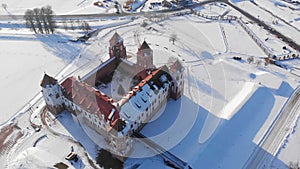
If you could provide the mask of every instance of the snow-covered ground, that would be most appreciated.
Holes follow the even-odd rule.
[[[278,16],[291,24],[299,29],[300,25],[299,15],[300,13],[300,7],[298,3],[298,5],[294,5],[290,3],[288,3],[282,0],[257,0],[253,1],[255,2],[262,7],[268,10],[276,16]],[[275,20],[276,18],[277,17],[272,18]]]
[[[249,1],[236,1],[232,0],[234,3],[236,5],[242,9],[248,12],[252,15],[263,21],[269,25],[276,30],[280,32],[294,41],[299,44],[300,42],[300,36],[296,36],[294,35],[299,35],[299,21],[298,21],[300,10],[283,9],[279,6],[274,4],[277,4],[283,2],[279,0],[256,0],[253,2],[257,2],[258,6],[253,3]],[[273,23],[275,20],[278,21],[278,25]],[[268,11],[262,9],[261,7],[268,9]],[[283,19],[283,20],[277,18],[277,16]],[[290,24],[294,27],[292,27],[287,24]],[[270,11],[271,13],[268,12]]]
[[[92,4],[97,1],[91,0],[71,0],[73,1],[68,0],[64,1],[57,0],[47,1],[49,0],[26,1],[26,3],[18,1],[19,0],[2,0],[1,2],[0,15],[23,15],[27,9],[40,8],[44,6],[50,5],[55,13],[56,14],[62,15],[77,14],[89,14],[110,13],[115,13],[116,11],[115,7],[113,2],[103,2],[104,6],[105,7],[99,7]],[[6,9],[5,7],[4,9],[2,4],[6,4]],[[108,7],[105,6],[107,5]]]
[[[80,46],[78,46],[68,42],[68,37],[64,37],[63,35],[53,35],[47,36],[27,34],[17,33],[2,33],[0,30],[0,55],[3,61],[0,64],[0,80],[1,78],[0,91],[2,94],[2,103],[0,107],[1,110],[0,123],[1,124],[7,120],[40,91],[39,82],[44,72],[55,75],[61,71],[80,51]],[[62,41],[67,43],[58,43],[58,41]]]
[[[289,168],[287,167],[291,162],[295,164],[295,163],[299,163],[300,154],[299,151],[295,151],[296,146],[297,148],[300,147],[299,141],[300,137],[299,132],[299,116],[298,118],[295,125],[295,126],[291,131],[288,137],[285,141],[281,148],[277,158],[280,160],[274,160],[273,167],[276,168],[280,168],[285,169]],[[283,165],[283,164],[279,162],[282,161],[288,165]]]
[[[1,88],[4,98],[2,99],[3,113],[11,115],[21,107],[40,90],[39,83],[44,71],[52,75],[60,73],[57,78],[62,78],[70,74],[80,77],[108,58],[108,40],[116,30],[124,38],[126,47],[131,61],[136,62],[135,55],[140,43],[145,39],[154,51],[154,61],[157,66],[168,64],[170,60],[179,59],[184,62],[185,72],[185,82],[184,95],[177,101],[171,100],[162,108],[153,121],[146,125],[141,132],[152,140],[182,159],[194,168],[242,168],[257,145],[275,119],[284,104],[298,84],[299,78],[288,71],[273,65],[264,66],[258,62],[265,54],[241,27],[235,22],[209,22],[205,19],[192,15],[174,17],[159,23],[150,23],[144,27],[139,24],[148,19],[142,17],[132,22],[125,20],[102,24],[94,23],[94,27],[100,28],[110,24],[111,29],[102,29],[97,36],[92,38],[85,44],[68,42],[72,39],[79,34],[61,30],[59,34],[46,36],[39,35],[7,28],[0,30],[0,56],[4,58],[0,70]],[[51,131],[44,127],[39,133],[28,132],[17,144],[8,155],[8,161],[1,161],[2,166],[11,161],[10,168],[17,168],[24,165],[28,168],[52,167],[56,163],[62,161],[73,167],[63,158],[73,145],[82,159],[82,163],[74,168],[80,168],[89,166],[88,158],[85,153],[95,160],[97,149],[105,146],[103,137],[91,130],[86,126],[81,126],[74,122],[69,113],[65,112],[59,118],[48,121]],[[134,151],[125,164],[125,169],[134,166],[156,168],[164,168],[163,160],[150,149],[136,140]],[[289,161],[295,161],[298,157],[297,152],[290,156],[292,151],[300,147],[296,142],[299,134],[296,126],[294,133],[289,136],[286,147],[281,150],[273,165],[287,167]],[[62,14],[71,13],[78,10],[78,3],[82,2],[82,9],[93,1],[82,1],[66,2],[68,12],[59,5],[53,1],[53,8]],[[205,14],[219,15],[229,10],[226,6],[218,3],[214,5],[207,5],[201,9]],[[236,2],[241,7],[249,8],[250,13],[257,10],[261,18],[268,18],[267,14],[247,1]],[[8,1],[8,9],[16,14],[23,13],[27,6],[23,5],[18,6],[17,1]],[[274,39],[274,43],[265,42],[277,52],[282,51],[282,43]],[[255,26],[250,26],[258,35],[266,37],[267,33]],[[169,40],[170,34],[176,34],[178,38],[173,44]],[[34,7],[42,4],[29,2],[27,7]],[[251,65],[247,61],[248,57],[253,57],[255,61]],[[241,57],[241,61],[232,60],[233,55]],[[234,11],[230,9],[229,15],[239,15]],[[63,137],[57,137],[51,130],[59,133]],[[75,142],[78,141],[85,147],[86,151]],[[30,130],[20,124],[24,131]],[[299,61],[291,60],[292,64]],[[80,67],[79,71],[72,72]],[[284,24],[282,30],[286,30]]]

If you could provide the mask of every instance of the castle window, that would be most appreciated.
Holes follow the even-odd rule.
[[[50,97],[53,95],[51,94],[47,95]]]
[[[131,124],[131,128],[133,128],[133,124]]]
[[[146,111],[148,111],[148,107],[147,106]]]
[[[58,93],[56,94],[56,98],[59,98],[60,97]]]

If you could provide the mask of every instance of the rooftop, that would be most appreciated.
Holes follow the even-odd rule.
[[[119,43],[117,42],[122,42],[123,40],[123,39],[116,31],[115,33],[109,41],[110,45],[111,46],[115,46],[115,44]]]
[[[47,85],[52,85],[57,84],[57,80],[54,78],[50,76],[45,73],[40,85],[45,88]]]
[[[96,114],[101,119],[103,114],[104,115],[105,121],[110,121],[111,123],[115,120],[119,118],[119,113],[116,107],[113,105],[114,101],[110,98],[104,94],[100,92],[88,85],[75,79],[74,77],[71,77],[67,79],[61,84],[63,88],[63,93],[66,98],[82,108],[84,110],[92,114]],[[111,115],[112,111],[114,115]],[[110,115],[112,116],[110,120]]]

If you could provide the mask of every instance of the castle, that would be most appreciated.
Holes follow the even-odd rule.
[[[153,63],[153,51],[145,41],[138,49],[137,56],[137,63],[133,63],[127,60],[126,48],[124,45],[124,41],[116,32],[108,43],[110,43],[109,52],[110,58],[92,71],[82,78],[69,77],[60,84],[55,78],[45,74],[41,82],[42,91],[48,110],[56,115],[65,110],[69,111],[78,122],[86,124],[106,138],[111,152],[122,161],[131,153],[133,147],[131,136],[134,131],[139,131],[158,111],[165,102],[170,98],[177,100],[182,95],[184,86],[183,73],[184,69],[182,65],[178,60],[173,63],[156,68]],[[110,93],[108,89],[118,92]],[[129,90],[125,91],[124,86]]]

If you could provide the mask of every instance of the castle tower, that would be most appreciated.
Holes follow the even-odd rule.
[[[122,39],[118,33],[115,33],[109,41],[110,45],[109,50],[110,59],[111,58],[113,57],[126,59],[126,49],[123,43],[123,37]]]
[[[140,68],[145,69],[154,68],[153,61],[153,51],[149,46],[145,40],[138,50],[137,55],[137,64]]]
[[[184,70],[184,68],[178,59],[177,61],[170,65],[169,70],[170,70],[169,72],[172,78],[171,87],[171,98],[175,99],[176,100],[183,94],[184,80],[183,76]]]
[[[49,111],[55,114],[59,114],[60,112],[64,110],[63,102],[62,97],[62,93],[61,86],[58,84],[56,79],[46,74],[44,74],[44,76],[42,80],[40,85],[42,88],[42,93],[44,97],[46,104],[47,107]]]

